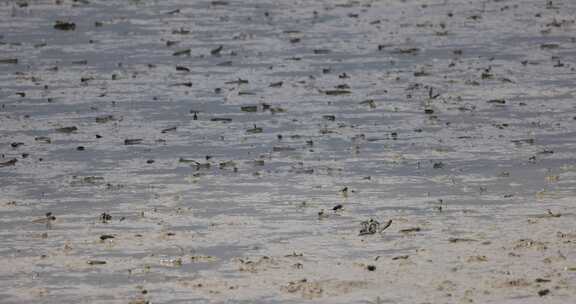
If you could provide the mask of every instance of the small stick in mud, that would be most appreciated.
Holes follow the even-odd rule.
[[[51,213],[53,212],[47,212],[44,218],[37,219],[32,221],[34,223],[40,223],[45,224],[47,229],[51,229],[52,227],[52,222],[56,220],[56,217]]]
[[[3,58],[5,59],[0,59],[0,64],[18,64],[18,59],[16,58]]]
[[[69,133],[73,133],[79,130],[78,129],[76,126],[67,126],[69,127],[64,127],[56,129],[57,132],[71,134]]]
[[[76,24],[72,22],[67,21],[57,20],[54,25],[54,29],[65,31],[72,31],[76,29]]]
[[[470,242],[477,242],[477,240],[469,238],[450,238],[447,240],[451,243],[455,243]]]
[[[100,238],[101,241],[104,241],[108,239],[111,239],[116,238],[112,235],[101,235]]]
[[[4,162],[0,162],[0,167],[3,167],[14,166],[18,160],[15,158]]]
[[[414,227],[412,228],[402,229],[398,232],[403,233],[409,233],[420,232],[421,230],[421,228],[419,227]]]
[[[144,139],[138,138],[136,139],[125,139],[124,141],[124,145],[132,145],[141,144],[143,140]]]
[[[51,222],[52,221],[56,220],[56,217],[51,213],[53,212],[47,212],[44,218],[40,218],[40,219],[33,220],[34,223],[47,223],[47,224]]]
[[[210,54],[214,56],[220,55],[220,53],[223,49],[223,45],[218,46],[220,47],[215,48],[210,51]]]

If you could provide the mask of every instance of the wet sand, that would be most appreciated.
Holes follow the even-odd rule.
[[[0,1],[0,257],[0,303],[571,303],[576,297],[576,232],[574,204],[576,177],[575,45],[576,4],[569,1],[327,1]],[[369,219],[379,222],[382,232],[368,229]]]

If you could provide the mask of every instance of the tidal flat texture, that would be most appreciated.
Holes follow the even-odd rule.
[[[564,0],[223,0],[203,1],[169,0],[0,0],[0,303],[573,303],[576,297],[576,1]]]

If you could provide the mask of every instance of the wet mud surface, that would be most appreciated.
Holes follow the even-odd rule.
[[[0,303],[302,303],[543,303],[567,303],[576,297],[576,231],[574,205],[576,182],[576,114],[575,107],[576,3],[569,1],[416,1],[238,1],[52,1],[0,1]]]

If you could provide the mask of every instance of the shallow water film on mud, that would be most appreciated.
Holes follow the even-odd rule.
[[[163,1],[141,0],[0,0],[0,303],[542,303],[570,303],[576,298],[576,88],[576,1],[512,0],[287,0]]]

